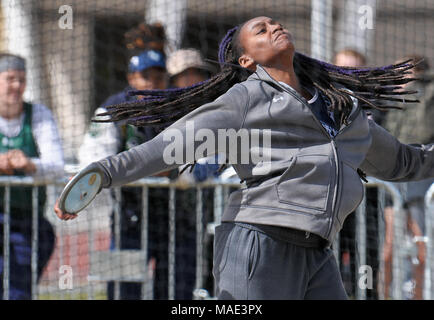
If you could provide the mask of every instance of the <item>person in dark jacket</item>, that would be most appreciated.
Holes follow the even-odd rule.
[[[279,23],[269,17],[256,17],[230,30],[222,41],[219,50],[220,73],[205,82],[185,88],[167,91],[162,90],[141,92],[146,98],[134,104],[113,106],[109,108],[110,121],[128,120],[138,126],[145,126],[155,122],[170,126],[152,140],[130,150],[91,164],[83,172],[100,171],[103,177],[102,187],[107,188],[121,185],[130,181],[220,152],[224,155],[247,186],[230,194],[220,225],[215,229],[214,274],[216,285],[216,294],[219,299],[343,299],[347,298],[330,244],[341,227],[347,215],[358,206],[363,196],[362,180],[366,174],[382,179],[399,181],[415,180],[434,175],[434,145],[411,146],[402,144],[366,116],[362,106],[377,107],[371,102],[381,91],[384,101],[395,91],[391,85],[371,86],[381,79],[388,79],[385,83],[412,81],[403,77],[402,70],[413,66],[411,62],[372,69],[341,68],[310,58],[295,51],[292,35]],[[69,220],[76,216],[63,212],[56,204],[55,211],[60,219]]]

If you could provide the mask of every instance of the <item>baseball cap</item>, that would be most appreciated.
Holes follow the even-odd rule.
[[[165,68],[166,66],[164,54],[159,51],[155,50],[146,50],[131,58],[129,63],[128,70],[131,73],[136,72],[140,72],[152,67],[158,67]]]
[[[181,49],[172,53],[169,57],[167,61],[167,70],[170,76],[172,77],[190,68],[195,68],[211,72],[215,69],[204,61],[201,54],[198,50],[194,49]]]

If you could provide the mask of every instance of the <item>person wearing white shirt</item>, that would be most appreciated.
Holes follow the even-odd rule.
[[[30,176],[36,179],[51,180],[63,175],[64,160],[60,137],[55,120],[50,110],[44,105],[25,102],[23,96],[26,85],[26,77],[25,60],[18,56],[0,52],[0,175],[25,176]],[[10,190],[10,200],[8,204],[0,201],[0,232],[3,233],[4,213],[7,205],[10,210],[10,221],[9,290],[9,299],[31,299],[32,207],[32,186],[12,186]],[[45,187],[38,187],[38,251],[37,272],[38,280],[54,249],[55,237],[53,229],[49,221],[44,218],[43,212],[46,196]],[[3,294],[3,267],[1,273],[0,289]],[[0,199],[4,199],[4,188],[0,188]],[[3,248],[3,234],[0,241]]]

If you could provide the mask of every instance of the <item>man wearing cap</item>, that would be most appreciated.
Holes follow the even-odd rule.
[[[91,123],[78,153],[78,159],[83,167],[96,160],[124,151],[149,140],[158,134],[158,128],[144,127],[140,128],[122,123]],[[127,76],[128,86],[122,91],[111,96],[95,111],[95,115],[106,111],[106,106],[131,101],[137,98],[129,96],[128,92],[132,90],[142,90],[165,89],[168,83],[165,54],[153,49],[147,49],[129,59]],[[167,238],[167,227],[168,193],[167,188],[149,188],[149,205],[150,211],[149,224],[153,226],[149,231],[149,242],[150,256],[157,259],[155,279],[155,298],[165,298],[164,288],[166,280],[159,279],[167,273],[166,256],[166,248],[158,246],[161,238]],[[121,211],[120,218],[121,232],[120,249],[141,249],[141,218],[142,196],[141,188],[131,188],[123,187],[121,197]],[[120,290],[120,299],[128,300],[141,298],[141,285],[137,283],[121,283]],[[99,196],[99,202],[105,203],[111,215],[113,200],[109,190],[103,190]],[[113,284],[109,283],[108,290],[108,298],[113,300],[114,294]],[[112,222],[112,249],[114,249],[114,226]],[[158,176],[168,176],[171,172],[164,172]],[[165,268],[165,272],[158,271]]]
[[[171,86],[179,88],[182,87],[187,87],[199,82],[206,81],[215,71],[213,67],[204,61],[201,54],[197,49],[181,49],[176,51],[169,56],[167,63],[167,70],[170,76],[170,80]]]
[[[188,87],[200,82],[207,80],[216,71],[213,67],[205,62],[201,54],[198,50],[190,48],[178,50],[172,53],[167,60],[167,68],[170,78],[170,85],[175,88]],[[203,181],[212,176],[217,176],[218,165],[216,161],[212,164],[207,163],[207,159],[200,159],[196,164],[193,170],[193,175],[188,174],[188,170],[181,175],[179,179],[189,181],[194,180],[199,181]],[[178,170],[182,171],[185,166],[181,166]]]
[[[42,104],[24,102],[23,97],[26,85],[26,62],[22,57],[6,53],[0,53],[0,175],[31,176],[37,179],[55,178],[63,175],[64,160],[61,142],[56,123],[50,110]],[[31,299],[31,293],[32,192],[32,187],[19,186],[10,188],[10,222],[9,289],[9,299]],[[46,196],[44,187],[38,187],[38,248],[37,277],[39,278],[53,251],[55,238],[52,226],[44,217],[43,212]],[[0,188],[0,247],[3,248],[3,229],[5,207],[4,198],[4,188]],[[3,249],[0,253],[0,267],[1,273],[0,290],[3,298],[3,264]]]

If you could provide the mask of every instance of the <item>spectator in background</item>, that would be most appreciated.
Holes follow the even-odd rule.
[[[195,49],[189,48],[187,49],[181,49],[176,51],[169,56],[167,63],[167,68],[170,78],[170,86],[176,88],[187,87],[206,80],[212,76],[216,71],[214,67],[205,62],[200,52]],[[208,158],[199,159],[193,169],[193,178],[186,170],[178,179],[194,182],[193,181],[201,182],[211,177],[215,177],[219,176],[220,168],[216,157],[212,156],[212,161]],[[225,172],[225,176],[229,178],[236,176],[236,174],[232,167],[228,167]],[[181,166],[178,170],[182,171],[186,166]]]
[[[363,54],[356,50],[351,48],[346,48],[336,53],[335,57],[334,58],[334,63],[335,63],[340,66],[354,66],[361,67],[366,66],[367,62],[366,58]]]
[[[410,55],[399,61],[414,59],[420,62],[408,76],[420,79],[401,86],[403,90],[416,92],[411,98],[418,99],[420,103],[407,104],[403,102],[396,104],[404,109],[388,111],[385,118],[384,127],[402,142],[407,144],[414,143],[425,143],[434,139],[434,87],[433,76],[429,74],[429,66],[426,58],[416,55]],[[396,184],[403,197],[407,223],[407,228],[417,249],[417,257],[412,258],[412,271],[413,299],[423,299],[423,287],[426,249],[425,232],[425,212],[424,197],[426,192],[433,182],[433,178],[421,181]],[[393,226],[394,212],[392,207],[388,205],[385,209],[385,228],[386,234],[383,255],[385,263],[385,286],[384,291],[385,299],[390,296],[389,291],[392,278],[393,234]]]
[[[118,103],[132,101],[138,98],[129,96],[128,92],[132,90],[141,90],[153,88],[166,88],[168,79],[166,71],[165,62],[164,47],[166,39],[164,29],[161,24],[147,24],[141,23],[136,27],[131,29],[124,35],[126,47],[130,58],[126,78],[128,84],[123,91],[117,93],[106,99],[99,108],[95,110],[94,117],[98,114],[107,111],[105,107],[113,103]],[[84,139],[83,145],[79,151],[79,160],[81,165],[85,165],[91,162],[96,158],[104,157],[115,154],[125,149],[125,143],[131,144],[126,137],[127,132],[132,135],[134,128],[121,123],[99,123],[91,122],[89,129]],[[152,129],[146,128],[143,138],[150,139],[155,133]]]
[[[204,81],[211,77],[214,72],[214,68],[205,62],[200,52],[195,49],[181,49],[172,53],[169,57],[167,63],[167,68],[170,78],[170,86],[177,88],[188,87],[200,82]],[[194,181],[203,181],[210,177],[217,176],[219,166],[214,156],[210,164],[210,159],[202,159],[195,164],[193,171]],[[178,178],[180,179],[187,180],[191,176],[186,172]],[[184,166],[181,166],[180,171],[184,170]]]
[[[198,50],[189,48],[190,49],[181,49],[174,52],[169,56],[167,63],[167,70],[170,76],[170,85],[177,88],[183,87],[187,87],[206,80],[211,77],[215,70],[212,66],[205,62],[201,54]]]
[[[348,295],[355,296],[355,283],[357,283],[357,278],[358,272],[355,267],[357,249],[356,236],[356,215],[353,211],[347,218],[340,233],[340,265],[343,282]],[[378,233],[377,188],[367,188],[366,192],[367,204],[366,226],[367,238],[367,264],[372,267],[375,275],[379,265],[377,257],[378,253]],[[333,63],[339,66],[355,67],[360,68],[367,65],[367,58],[363,54],[356,50],[351,48],[346,48],[336,53]],[[369,112],[376,122],[381,122],[384,113],[374,110],[369,110]],[[367,298],[376,298],[376,294],[375,290],[368,290]],[[375,276],[374,282],[377,281]]]
[[[26,85],[26,61],[22,57],[6,53],[0,53],[0,175],[29,176],[39,179],[52,179],[63,175],[64,160],[60,137],[56,123],[50,110],[42,104],[30,103],[22,100]],[[32,237],[32,187],[20,186],[10,188],[10,234],[9,279],[9,299],[31,299],[31,249]],[[45,187],[38,187],[38,248],[37,275],[38,281],[53,251],[55,240],[55,236],[52,226],[44,216],[44,208],[46,197]],[[0,188],[0,241],[1,245],[0,258],[1,277],[0,282],[0,291],[3,295],[3,251],[3,230],[5,206],[4,200],[4,188]]]
[[[338,52],[337,52],[334,58],[334,63],[339,66],[360,67],[367,66],[367,59],[365,55],[355,49],[351,48],[346,48]],[[377,123],[381,125],[383,121],[385,113],[375,109],[368,111],[371,116]]]
[[[176,230],[176,241],[177,245],[176,252],[176,259],[177,263],[176,274],[176,297],[179,299],[192,299],[195,283],[196,251],[196,221],[195,217],[196,205],[195,201],[196,197],[196,188],[181,190],[178,189],[176,196],[177,201],[176,208],[177,213]],[[170,78],[170,86],[175,88],[188,87],[200,82],[204,81],[211,77],[214,72],[214,68],[205,62],[200,52],[195,49],[188,48],[175,51],[168,57],[167,64],[167,68]],[[211,158],[204,158],[199,160],[192,168],[192,172],[184,166],[179,167],[179,172],[184,172],[178,177],[178,181],[182,183],[190,183],[201,182],[213,177],[217,177],[219,168],[215,156]],[[213,189],[205,188],[202,188],[203,218],[204,225],[212,219],[214,194]],[[213,243],[209,242],[204,244],[209,254],[212,244]]]
[[[165,52],[165,48],[167,40],[164,27],[161,23],[157,22],[152,24],[141,23],[135,27],[127,31],[124,35],[124,41],[127,49],[130,55],[135,55],[140,52],[144,50],[156,50],[160,52]]]
[[[128,85],[124,90],[109,97],[95,112],[95,116],[106,111],[105,107],[113,104],[132,101],[138,98],[127,93],[132,90],[141,90],[164,89],[168,87],[169,79],[166,69],[166,58],[164,52],[166,40],[164,29],[161,24],[141,24],[125,33],[126,46],[129,53],[133,55],[129,61],[127,76]],[[150,140],[165,128],[153,127],[137,127],[123,123],[98,123],[92,122],[79,151],[80,166],[84,166],[94,161],[129,149]],[[168,208],[169,204],[168,189],[151,187],[148,194],[149,204],[149,229],[148,234],[149,258],[149,267],[154,274],[154,299],[167,299],[168,295],[167,287],[168,281]],[[142,199],[142,188],[123,187],[121,193],[121,210],[120,214],[121,236],[119,249],[141,249]],[[136,300],[141,298],[141,284],[123,282],[120,286],[120,300]],[[179,175],[176,169],[156,175],[174,179]],[[108,299],[114,299],[114,283],[108,283]],[[113,203],[113,198],[109,191],[101,190],[108,202]],[[112,249],[115,249],[114,234],[114,221],[112,221]]]

